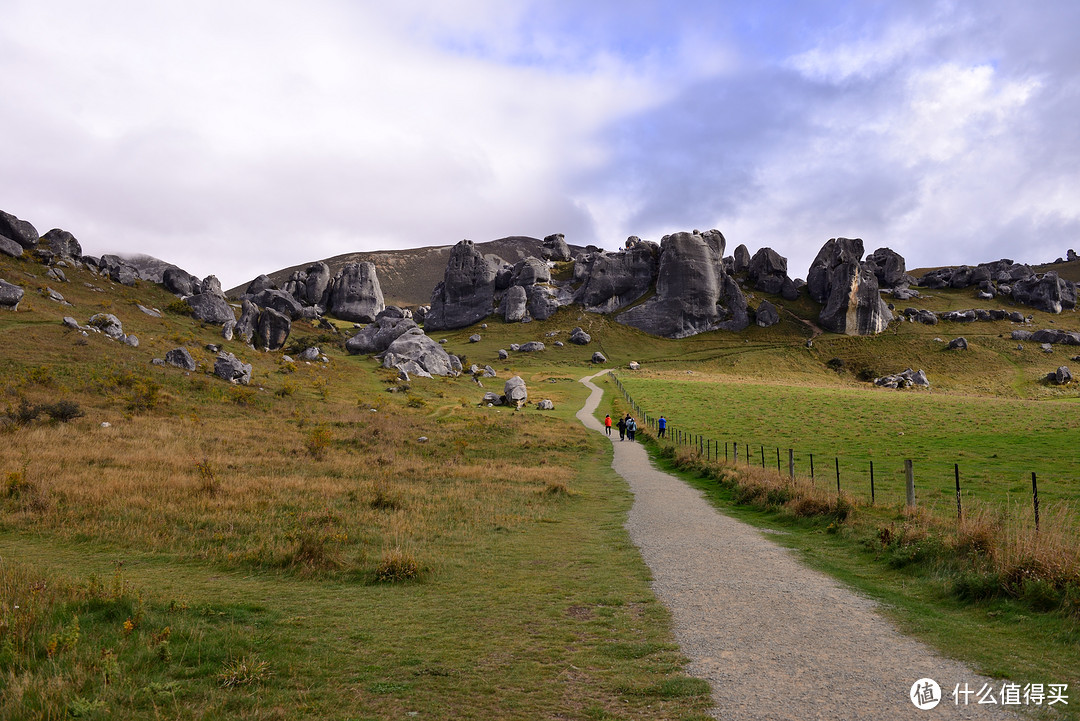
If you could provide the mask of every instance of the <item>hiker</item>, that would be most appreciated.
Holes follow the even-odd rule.
[[[659,438],[664,438],[666,435],[667,420],[662,414],[657,421],[658,435]]]
[[[617,424],[617,429],[618,427],[620,437],[620,441],[624,441],[627,429],[626,418],[620,417]]]
[[[609,413],[605,418],[604,423],[605,428],[607,436],[611,436],[612,421]]]
[[[634,441],[637,427],[636,421],[633,417],[628,415],[627,420],[627,433],[630,441]]]

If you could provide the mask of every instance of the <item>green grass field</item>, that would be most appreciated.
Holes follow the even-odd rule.
[[[652,338],[596,315],[567,307],[545,322],[470,328],[434,335],[468,363],[491,364],[500,374],[481,388],[468,377],[401,382],[370,358],[347,356],[335,334],[297,321],[287,351],[320,344],[330,363],[288,362],[221,339],[219,330],[167,310],[176,298],[150,283],[127,289],[84,271],[68,269],[69,284],[49,283],[75,305],[61,306],[43,296],[42,266],[0,257],[0,276],[28,289],[18,313],[0,313],[0,411],[9,418],[41,404],[76,403],[84,414],[66,423],[46,417],[4,425],[0,451],[0,718],[122,718],[259,719],[492,718],[701,719],[709,704],[708,687],[686,675],[663,610],[648,588],[648,571],[622,526],[632,498],[611,469],[607,441],[587,433],[573,417],[586,395],[577,379],[596,370],[589,359],[599,349],[616,368],[638,360],[645,371],[620,374],[639,401],[695,432],[721,427],[715,438],[760,446],[796,447],[804,474],[808,453],[822,454],[824,477],[839,453],[846,490],[866,489],[859,470],[873,458],[884,501],[896,499],[896,463],[915,455],[920,502],[949,506],[952,462],[960,462],[967,495],[982,499],[1026,498],[1025,474],[1036,469],[1046,502],[1076,500],[1076,390],[1045,387],[1039,375],[1068,362],[1068,349],[1016,351],[1006,323],[959,328],[898,325],[876,338],[817,337],[808,349],[816,307],[807,300],[787,305],[779,326],[672,341]],[[956,655],[988,654],[986,668],[1009,649],[956,642],[958,628],[979,628],[985,610],[958,604],[956,618],[924,634]],[[552,398],[556,411],[485,409],[478,400],[516,373],[527,381],[531,399]],[[901,370],[908,365],[926,368],[935,388],[922,394],[877,391],[858,379],[872,369]],[[95,312],[114,312],[141,341],[137,349],[63,328],[64,314],[84,322]],[[208,374],[214,357],[207,344],[220,344],[254,366],[251,386],[232,386]],[[193,373],[149,363],[182,344],[200,365]],[[917,304],[937,310],[974,304],[951,290]],[[965,355],[944,353],[935,338],[964,334],[973,344]],[[548,350],[498,360],[497,350],[534,339]],[[1035,315],[1034,327],[1077,327],[1076,315]],[[583,326],[595,339],[588,347],[565,344],[574,326]],[[956,601],[932,594],[922,600],[930,617]],[[1064,639],[1076,638],[1055,614],[1044,615]],[[800,542],[811,550],[822,531],[812,525]],[[166,310],[163,319],[144,315],[135,303]],[[828,545],[831,559],[855,553]]]

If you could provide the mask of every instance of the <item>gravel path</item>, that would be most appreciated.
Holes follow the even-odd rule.
[[[654,469],[640,443],[620,442],[613,430],[614,468],[629,484],[635,498],[626,526],[653,575],[652,589],[672,614],[675,636],[684,654],[691,659],[688,672],[711,683],[715,705],[712,715],[719,719],[930,719],[1017,718],[995,706],[954,703],[951,694],[957,683],[977,691],[987,682],[994,687],[994,698],[1000,698],[1001,681],[995,682],[897,632],[876,610],[876,603],[859,596],[826,575],[804,567],[789,550],[772,543],[760,530],[717,512],[699,492],[674,477]],[[928,676],[941,685],[943,701],[931,710],[918,710],[909,698],[913,683]],[[581,381],[593,391],[578,417],[589,429],[604,431],[593,415],[603,393],[588,377]]]

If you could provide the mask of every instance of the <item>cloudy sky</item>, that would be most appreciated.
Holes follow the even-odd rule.
[[[873,2],[818,0],[784,2],[581,0],[354,1],[192,0],[0,0],[0,208],[31,222],[43,233],[54,226],[74,232],[88,254],[146,252],[201,275],[216,273],[227,287],[282,267],[343,253],[563,232],[569,242],[617,248],[629,234],[655,240],[676,230],[719,228],[733,246],[772,247],[790,259],[791,276],[802,276],[821,245],[832,236],[862,237],[868,251],[887,245],[907,257],[909,267],[994,260],[1050,261],[1080,244],[1080,3],[1002,0]]]

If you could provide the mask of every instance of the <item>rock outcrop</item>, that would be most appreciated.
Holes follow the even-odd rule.
[[[17,311],[20,302],[24,296],[25,292],[22,287],[0,280],[0,308],[13,311]]]
[[[681,232],[666,237],[661,243],[655,295],[645,302],[618,315],[615,320],[651,334],[671,338],[681,338],[716,329],[741,330],[749,325],[749,316],[745,297],[738,285],[723,269],[723,238],[710,235]]]
[[[755,289],[772,294],[780,295],[786,300],[793,301],[798,298],[798,291],[792,279],[787,274],[787,259],[768,247],[759,250],[750,261],[747,272],[747,278]]]
[[[345,349],[352,354],[375,354],[384,352],[400,336],[419,326],[412,319],[406,318],[399,308],[395,306],[387,306],[376,318],[374,322],[366,326],[345,342]]]
[[[268,307],[261,310],[256,327],[256,338],[258,347],[264,351],[275,351],[281,349],[285,344],[291,332],[291,320],[288,316],[272,308]]]
[[[449,376],[455,373],[451,358],[441,345],[429,337],[419,328],[412,328],[393,340],[382,354],[382,363],[384,368],[395,368],[412,376],[429,377],[436,375]]]
[[[506,322],[521,322],[527,315],[527,306],[528,300],[525,288],[521,286],[512,286],[507,289],[502,301],[501,308]]]
[[[601,313],[613,313],[635,302],[647,293],[657,274],[659,254],[659,247],[654,243],[639,241],[626,250],[615,253],[599,253],[580,257],[575,264],[575,280],[585,281],[575,297],[576,302],[581,303],[587,311]]]
[[[1041,275],[1034,275],[1022,280],[1015,281],[1012,286],[1012,296],[1014,301],[1046,312],[1058,314],[1067,309],[1072,309],[1076,307],[1077,297],[1076,285],[1070,281],[1060,278],[1056,272],[1051,271]]]
[[[193,315],[199,320],[217,325],[221,325],[225,323],[236,319],[233,310],[223,295],[212,293],[205,293],[201,292],[187,297],[183,300],[192,310]]]
[[[222,379],[235,384],[249,385],[252,371],[252,365],[244,363],[231,353],[223,352],[218,355],[215,361],[214,370],[214,374]]]
[[[563,262],[572,260],[572,254],[566,242],[564,234],[554,234],[544,237],[541,253],[544,259],[559,262]]]
[[[475,323],[493,313],[496,270],[470,240],[461,240],[452,250],[444,275],[444,280],[437,285],[432,294],[431,308],[425,319],[425,327],[429,330],[441,330],[462,328]]]
[[[895,289],[905,285],[910,281],[906,273],[906,262],[902,256],[887,247],[877,249],[866,257],[864,265],[874,273],[878,281],[879,287],[885,289]]]
[[[835,238],[828,241],[819,252],[808,273],[807,288],[811,298],[824,305],[818,319],[822,327],[833,332],[849,335],[871,335],[883,331],[892,319],[892,314],[887,305],[881,298],[877,278],[873,271],[860,263],[864,245],[860,239]]]
[[[507,405],[514,405],[516,408],[520,408],[526,404],[528,399],[528,393],[525,381],[519,376],[514,376],[505,382],[503,396]]]
[[[347,264],[338,273],[329,284],[328,297],[328,312],[336,317],[346,321],[369,323],[374,321],[377,315],[386,307],[374,264],[368,262]],[[318,289],[317,281],[313,287],[312,292]]]
[[[4,211],[0,211],[0,236],[15,242],[25,250],[31,250],[38,243],[39,235],[34,226],[30,223]]]
[[[778,323],[780,319],[778,309],[771,303],[767,300],[763,300],[759,305],[756,312],[756,324],[761,327],[769,327]]]

